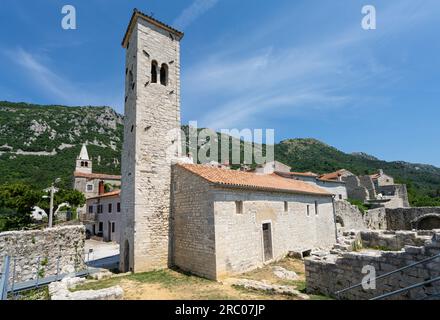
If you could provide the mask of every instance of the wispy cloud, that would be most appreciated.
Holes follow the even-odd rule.
[[[99,89],[90,85],[78,82],[73,82],[61,74],[50,67],[46,57],[42,57],[36,54],[33,54],[21,48],[17,48],[13,50],[9,49],[2,51],[3,55],[8,58],[13,63],[20,67],[24,75],[29,81],[29,85],[34,89],[46,96],[52,101],[69,105],[109,105],[115,107],[120,107],[121,103],[117,93],[109,96],[107,92],[99,94]]]
[[[181,14],[177,17],[173,23],[175,27],[183,30],[196,20],[196,19],[215,6],[220,0],[195,0],[190,6],[183,10]]]
[[[346,25],[336,33],[324,36],[316,32],[314,42],[296,43],[281,47],[268,44],[258,50],[250,51],[247,39],[232,41],[238,43],[234,51],[228,47],[220,51],[216,51],[188,68],[189,72],[184,74],[185,103],[198,108],[201,125],[215,129],[240,126],[255,126],[259,120],[269,117],[287,117],[305,110],[330,111],[350,105],[358,107],[363,98],[366,105],[372,99],[377,101],[379,97],[372,97],[367,94],[369,86],[387,86],[398,80],[399,72],[382,63],[371,48],[376,44],[387,41],[388,37],[394,37],[412,27],[417,23],[435,15],[431,7],[403,0],[400,4],[391,5],[381,12],[379,30],[372,32],[363,31],[360,26],[360,17],[355,24]],[[261,29],[266,39],[270,39],[266,29],[264,24]],[[292,23],[280,17],[282,21],[289,23],[286,28]],[[209,104],[209,110],[203,107]],[[384,102],[389,100],[384,96]]]

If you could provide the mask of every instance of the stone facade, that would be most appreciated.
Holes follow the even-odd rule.
[[[207,278],[216,279],[243,272],[262,266],[266,263],[285,257],[290,251],[307,250],[322,247],[330,247],[336,242],[335,227],[332,197],[275,192],[246,190],[231,188],[221,188],[210,183],[176,165],[173,169],[173,210],[171,231],[173,264],[182,269]],[[272,259],[264,258],[262,224],[270,224],[271,236]],[[236,213],[236,201],[242,201],[242,213]],[[315,200],[319,210],[315,213]]]
[[[125,271],[131,270],[139,272],[167,267],[169,254],[169,238],[171,163],[174,158],[180,156],[180,44],[183,34],[135,10],[122,46],[126,49],[126,65],[124,135],[122,162],[122,188],[121,199],[123,215],[121,241],[121,269]],[[163,86],[160,71],[153,77],[153,66],[166,67],[166,80]]]
[[[369,198],[369,194],[367,190],[363,185],[362,187],[360,180],[357,176],[352,175],[343,178],[346,185],[347,191],[347,195],[349,199],[359,200],[363,201]]]
[[[97,235],[101,237],[106,241],[111,241],[119,243],[120,239],[121,221],[121,209],[120,194],[117,192],[106,193],[99,196],[87,199],[86,204],[87,214],[90,218],[91,222],[85,225],[88,231],[89,231],[91,235]]]
[[[388,229],[393,230],[404,230],[421,229],[419,230],[428,229],[435,229],[440,228],[440,207],[420,207],[416,208],[406,208],[386,209],[386,217],[387,221]]]
[[[312,173],[301,173],[289,172],[277,171],[276,174],[283,177],[293,179],[299,180],[319,187],[334,195],[335,195],[336,200],[347,200],[348,196],[347,195],[347,190],[346,185],[344,181],[334,180],[329,180],[321,179],[316,175]]]
[[[345,231],[354,230],[364,230],[368,229],[377,230],[387,230],[387,223],[386,208],[381,208],[371,209],[366,211],[362,213],[357,206],[353,205],[346,201],[335,201],[335,210],[338,232],[340,234]]]
[[[363,214],[360,211],[357,206],[352,205],[346,201],[335,201],[335,210],[337,226],[339,234],[346,230],[362,230],[366,229],[366,227]]]
[[[58,267],[60,273],[69,273],[76,270],[84,270],[85,266],[83,262],[84,254],[85,234],[85,230],[84,226],[66,226],[41,230],[29,231],[13,231],[0,233],[0,250],[1,254],[11,256],[10,269],[12,278],[14,259],[15,261],[16,282],[21,282],[37,278],[37,273],[40,278],[43,277],[56,274]],[[0,271],[3,263],[3,256],[0,256]],[[57,267],[58,257],[60,257],[59,264]]]
[[[323,189],[334,195],[335,195],[336,200],[347,200],[348,196],[347,195],[347,191],[345,183],[341,181],[329,181],[318,179],[316,179],[314,183],[314,184]]]
[[[337,295],[337,291],[361,283],[366,274],[361,271],[367,265],[375,268],[377,277],[378,276],[427,258],[440,253],[440,229],[430,234],[426,233],[402,232],[393,234],[379,233],[362,233],[363,244],[394,246],[397,251],[378,251],[370,250],[358,252],[348,252],[340,254],[331,254],[324,256],[307,258],[305,262],[307,289],[309,293],[320,293],[340,299],[359,300],[369,299],[387,293],[440,276],[440,261],[437,259],[400,272],[382,279],[377,279],[375,290],[365,290],[359,287]],[[437,280],[430,286],[414,289],[391,297],[388,299],[405,300],[424,299],[435,296],[440,290],[440,284]]]

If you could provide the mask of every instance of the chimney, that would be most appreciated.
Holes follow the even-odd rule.
[[[105,193],[104,181],[100,181],[99,184],[98,194],[101,195]]]

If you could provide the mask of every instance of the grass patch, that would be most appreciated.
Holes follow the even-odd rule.
[[[189,274],[181,273],[171,270],[165,269],[167,270],[160,270],[143,273],[132,274],[126,276],[93,281],[80,285],[70,291],[91,290],[97,290],[107,288],[118,284],[124,280],[135,281],[141,283],[152,283],[159,284],[165,288],[172,288],[178,286],[213,283],[212,281],[194,276]]]
[[[23,291],[16,294],[9,294],[8,296],[8,300],[50,300],[50,298],[48,286],[44,286],[44,287]]]
[[[365,249],[371,249],[381,251],[399,251],[385,246],[373,246],[375,247],[370,247]]]
[[[310,296],[310,300],[336,300],[332,298],[327,296],[321,295],[308,295]]]

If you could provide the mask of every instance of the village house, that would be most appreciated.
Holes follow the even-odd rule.
[[[73,175],[73,188],[81,192],[85,195],[86,199],[97,196],[106,192],[120,189],[121,181],[121,176],[98,173],[93,173],[92,168],[93,161],[89,156],[87,148],[85,144],[83,144],[79,155],[76,160],[76,166]],[[78,209],[78,213],[79,215],[87,213],[86,206],[84,206]]]
[[[290,167],[278,161],[272,161],[259,166],[253,171],[257,173],[262,173],[269,174],[274,173],[280,176],[291,179],[300,180],[305,182],[319,187],[325,190],[334,195],[337,200],[347,200],[347,191],[345,183],[342,179],[333,180],[335,179],[328,179],[312,172],[292,172]]]
[[[322,188],[300,180],[283,177],[273,172],[252,173],[232,170],[216,165],[196,165],[188,158],[182,158],[180,136],[180,41],[183,37],[183,33],[135,9],[121,45],[126,49],[124,139],[122,161],[120,267],[121,271],[141,272],[175,266],[192,273],[212,279],[218,279],[227,275],[247,271],[283,257],[292,251],[310,252],[314,248],[329,247],[336,242],[336,229],[334,213],[334,195]]]
[[[115,191],[104,193],[94,197],[88,198],[86,202],[87,214],[87,220],[86,228],[91,236],[95,236],[102,237],[104,241],[111,242],[115,242],[119,243],[120,237],[121,204],[120,199],[120,190],[115,190]]]

